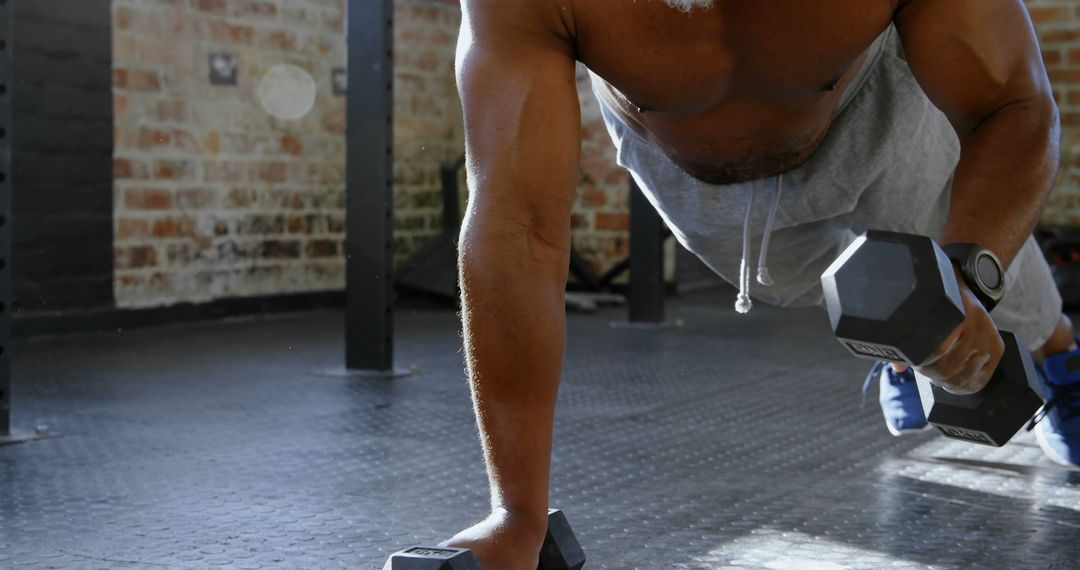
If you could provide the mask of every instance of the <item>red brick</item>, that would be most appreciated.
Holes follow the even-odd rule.
[[[134,91],[151,92],[157,92],[161,90],[160,80],[157,73],[140,70],[136,70],[121,68],[113,69],[113,83],[116,88],[121,89],[126,89]]]
[[[309,240],[305,248],[306,257],[311,258],[318,258],[333,257],[338,255],[338,240],[315,239],[317,240]]]
[[[203,143],[204,148],[209,152],[213,154],[219,153],[221,144],[219,131],[214,130],[209,132],[204,136]]]
[[[119,285],[123,287],[131,287],[140,286],[145,283],[145,278],[140,275],[120,275],[116,277]]]
[[[1042,23],[1067,20],[1069,16],[1069,12],[1067,8],[1062,6],[1033,6],[1028,8],[1032,20],[1036,25]]]
[[[275,49],[286,51],[296,51],[298,45],[298,41],[296,35],[289,31],[281,30],[277,30],[270,33],[267,38],[267,45]]]
[[[149,170],[144,162],[137,160],[122,158],[116,158],[113,162],[114,179],[149,179]]]
[[[281,137],[281,148],[283,152],[295,156],[301,156],[303,153],[303,145],[296,137],[286,134]]]
[[[1059,66],[1063,60],[1061,50],[1052,48],[1044,48],[1042,51],[1042,57],[1045,65],[1049,68]]]
[[[1067,127],[1080,127],[1080,112],[1062,112],[1060,116],[1061,124]]]
[[[150,188],[144,188],[140,189],[129,189],[124,194],[124,204],[125,208],[135,210],[152,210],[171,209],[173,204],[172,195],[170,190]]]
[[[159,101],[155,107],[155,115],[158,120],[165,122],[182,122],[187,120],[187,105],[185,101],[181,100],[172,100],[170,101]]]
[[[237,233],[240,235],[256,235],[279,234],[284,233],[285,227],[285,221],[284,216],[276,214],[257,214],[247,216],[239,220],[237,226]]]
[[[171,243],[166,245],[166,257],[170,265],[181,264],[189,264],[195,257],[191,243]]]
[[[254,28],[249,26],[229,24],[224,22],[216,21],[209,23],[209,37],[215,41],[225,43],[232,43],[244,45],[250,45],[254,37]]]
[[[243,17],[272,17],[277,15],[278,11],[277,5],[271,2],[264,1],[244,0],[237,0],[233,2],[233,15]]]
[[[116,269],[120,270],[125,269],[136,269],[155,266],[157,265],[157,251],[153,246],[145,245],[137,245],[139,246],[123,247],[114,249],[115,265]]]
[[[613,157],[610,161],[612,166],[604,178],[603,183],[624,190],[620,192],[615,192],[613,197],[615,202],[620,203],[625,203],[625,189],[627,184],[628,176],[627,172],[623,169],[615,166]]]
[[[235,182],[247,180],[248,167],[245,162],[235,161],[208,160],[203,162],[203,179],[207,182]]]
[[[183,237],[191,234],[191,221],[183,217],[166,217],[155,220],[152,231],[154,236],[160,238],[170,238]]]
[[[291,183],[302,184],[321,181],[322,169],[320,163],[289,162],[288,169],[287,180]]]
[[[119,62],[128,62],[136,59],[136,43],[134,37],[127,35],[114,32],[112,46],[112,56],[114,61]]]
[[[1040,36],[1041,43],[1044,45],[1051,44],[1073,42],[1080,40],[1080,29],[1067,29],[1053,29],[1041,31]]]
[[[322,121],[323,127],[332,134],[344,134],[346,129],[346,118],[345,111],[343,108],[333,110],[325,114]]]
[[[119,121],[125,119],[131,108],[131,103],[128,97],[122,94],[116,94],[113,98],[113,104],[114,120]]]
[[[212,190],[204,188],[186,188],[177,191],[176,196],[176,201],[179,208],[194,210],[209,208],[215,206],[217,199],[217,193]]]
[[[174,129],[171,133],[171,137],[175,148],[184,152],[193,154],[198,153],[200,149],[200,145],[193,134],[188,131],[180,129]]]
[[[237,187],[229,191],[225,198],[225,206],[231,208],[245,208],[254,205],[258,199],[258,192],[252,188],[245,188]]]
[[[150,234],[150,226],[148,221],[144,219],[134,218],[126,218],[122,217],[117,220],[114,238],[118,241],[124,241],[134,239],[146,239]]]
[[[274,189],[267,192],[269,207],[277,208],[302,209],[305,207],[304,195],[298,192],[290,190],[280,190]]]
[[[591,207],[598,207],[606,205],[607,201],[607,196],[603,191],[596,188],[587,188],[582,195],[582,200],[585,205]]]
[[[171,139],[170,133],[154,129],[144,127],[138,131],[138,137],[137,148],[144,150],[153,150],[157,148],[169,146]]]
[[[1048,75],[1053,85],[1061,85],[1069,83],[1076,83],[1080,82],[1080,69],[1056,69],[1048,71]]]
[[[155,162],[154,167],[154,179],[174,180],[187,179],[192,176],[192,166],[190,162],[185,160],[166,159],[162,159]]]
[[[301,255],[301,242],[293,240],[268,240],[260,243],[257,249],[256,257],[272,259],[298,259]]]
[[[204,39],[208,33],[205,29],[204,19],[186,10],[173,12],[167,21],[168,33],[168,37],[174,40],[183,40]]]
[[[629,229],[629,215],[624,213],[597,212],[595,218],[595,230],[612,230],[625,231]]]
[[[294,234],[299,233],[308,233],[310,229],[310,224],[307,216],[298,214],[289,214],[286,219],[286,222],[288,233]]]
[[[288,177],[288,165],[283,162],[268,162],[266,163],[257,163],[252,165],[251,170],[251,179],[268,183],[278,183],[285,182]]]
[[[331,233],[345,233],[345,220],[344,215],[337,215],[331,214],[328,218],[328,231]]]
[[[125,6],[121,6],[116,8],[114,15],[114,25],[117,30],[126,30],[131,29],[136,16],[133,10]]]
[[[225,0],[192,0],[193,8],[197,11],[201,11],[216,14],[224,14],[226,9],[226,4]]]

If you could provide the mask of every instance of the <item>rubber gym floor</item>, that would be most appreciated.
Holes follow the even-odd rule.
[[[22,342],[15,346],[15,426],[50,425],[57,437],[0,448],[0,568],[379,568],[389,554],[408,545],[438,541],[483,516],[488,495],[464,377],[457,321],[452,310],[407,310],[397,314],[396,361],[418,373],[393,381],[347,379],[325,375],[343,362],[343,315],[332,311]],[[830,335],[823,311],[781,310],[759,305],[746,317],[732,311],[730,290],[688,295],[671,301],[667,313],[682,326],[651,330],[611,326],[626,317],[621,308],[569,317],[568,350],[557,415],[551,498],[566,513],[589,558],[585,568],[1077,568],[1080,564],[1080,473],[1050,463],[1029,433],[998,449],[949,441],[928,432],[898,439],[886,434],[872,394],[860,408],[860,387],[870,363],[849,358]]]

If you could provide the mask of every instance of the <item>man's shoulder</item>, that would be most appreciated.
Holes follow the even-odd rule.
[[[463,12],[474,32],[502,33],[511,38],[515,34],[536,34],[567,39],[572,38],[573,22],[573,4],[571,0],[461,0]]]

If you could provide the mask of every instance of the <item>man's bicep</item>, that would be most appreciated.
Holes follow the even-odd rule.
[[[580,152],[580,117],[573,55],[560,38],[545,31],[542,24],[508,22],[486,13],[480,22],[467,11],[458,48],[457,74],[464,115],[467,161],[471,195],[470,216],[481,215],[521,224],[549,239],[568,239],[570,210],[577,181]]]
[[[1036,37],[1022,0],[906,0],[897,11],[895,21],[912,71],[929,98],[944,112],[961,132],[974,128],[983,119],[1004,106],[1029,100],[1049,97],[1050,90]]]

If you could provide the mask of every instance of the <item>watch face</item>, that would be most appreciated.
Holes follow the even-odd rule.
[[[1000,268],[991,256],[986,254],[982,254],[976,259],[975,270],[980,281],[988,288],[992,290],[997,290],[1002,286],[1003,278]]]

